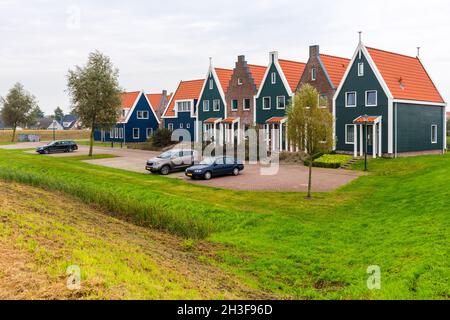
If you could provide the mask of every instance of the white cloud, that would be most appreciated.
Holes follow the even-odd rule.
[[[0,32],[2,39],[0,50],[0,94],[4,95],[14,82],[20,81],[38,98],[43,109],[49,113],[58,105],[69,111],[69,101],[65,91],[67,70],[75,65],[84,64],[89,52],[97,49],[109,55],[120,71],[122,86],[129,90],[144,89],[149,91],[174,90],[179,80],[203,77],[208,67],[208,57],[213,56],[215,65],[232,68],[238,54],[245,54],[251,63],[267,64],[268,51],[279,50],[280,56],[290,59],[307,60],[309,44],[320,44],[323,52],[350,57],[357,43],[357,30],[364,30],[364,42],[372,46],[412,55],[416,53],[416,46],[422,46],[422,58],[445,98],[450,96],[450,80],[446,73],[450,68],[447,39],[450,32],[450,23],[446,16],[450,10],[450,4],[443,1],[358,1],[354,0],[336,1],[319,0],[312,2],[301,3],[297,1],[240,1],[236,0],[220,1],[110,1],[101,0],[93,1],[81,0],[59,1],[49,0],[25,1],[0,0]],[[79,27],[73,24],[73,14],[78,12],[72,8],[79,8]]]

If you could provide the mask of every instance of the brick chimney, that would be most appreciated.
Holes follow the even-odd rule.
[[[238,62],[239,62],[243,63],[245,60],[245,55],[239,55],[238,58]]]
[[[311,48],[309,49],[310,53],[310,58],[319,56],[320,52],[319,45],[314,45],[309,47]]]

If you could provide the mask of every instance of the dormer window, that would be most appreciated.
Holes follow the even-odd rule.
[[[312,68],[311,71],[311,80],[314,81],[316,80],[316,68]]]
[[[360,76],[360,77],[364,76],[364,63],[359,63],[358,66],[358,76]]]
[[[238,78],[238,85],[243,85],[243,81],[242,78]]]
[[[214,86],[214,82],[211,78],[211,80],[209,80],[209,89],[212,90],[213,90]]]
[[[273,72],[271,74],[271,82],[272,84],[276,84],[277,76],[276,78],[276,74],[277,73]]]
[[[125,117],[126,117],[127,113],[127,109],[122,109],[122,116]]]

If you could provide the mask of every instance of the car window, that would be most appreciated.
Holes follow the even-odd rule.
[[[192,156],[193,154],[193,152],[191,151],[183,151],[183,156]]]
[[[172,156],[172,152],[168,151],[170,152],[165,152],[160,155],[159,158],[164,159],[170,159]]]
[[[200,164],[205,165],[212,165],[214,162],[214,158],[208,157],[210,158],[205,158],[204,160],[200,162]]]
[[[224,164],[224,158],[217,158],[215,162],[217,165],[221,165]]]
[[[228,157],[225,158],[225,163],[228,164],[235,164],[235,162],[234,158]]]

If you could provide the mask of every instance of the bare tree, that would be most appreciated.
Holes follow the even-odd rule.
[[[68,91],[71,97],[72,103],[72,111],[78,115],[83,123],[91,128],[89,157],[93,155],[94,130],[102,128],[109,129],[115,124],[120,113],[121,101],[121,89],[118,82],[118,69],[114,68],[109,58],[100,52],[96,51],[89,55],[88,61],[86,65],[82,67],[77,66],[74,70],[69,70],[68,77]]]
[[[331,150],[333,145],[333,138],[332,134],[333,122],[333,117],[327,108],[319,108],[319,94],[315,88],[308,84],[305,84],[291,101],[287,111],[288,119],[288,137],[291,143],[296,147],[305,152],[308,159],[309,165],[308,198],[311,198],[312,178],[312,169],[315,156],[322,152],[327,152]]]

